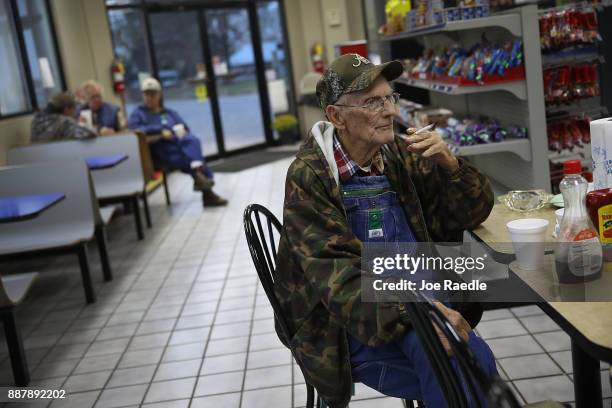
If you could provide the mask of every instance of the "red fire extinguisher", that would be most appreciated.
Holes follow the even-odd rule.
[[[325,67],[323,56],[323,46],[317,42],[312,46],[311,51],[311,59],[313,66],[313,71],[323,74]]]
[[[118,94],[122,94],[125,90],[125,85],[124,81],[125,73],[125,69],[122,61],[117,58],[113,60],[111,67],[111,71],[114,91]]]

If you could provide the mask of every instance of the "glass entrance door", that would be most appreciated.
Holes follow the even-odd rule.
[[[225,150],[230,151],[254,145],[266,143],[266,139],[262,117],[262,110],[259,93],[263,90],[258,88],[258,71],[256,65],[248,12],[247,8],[239,7],[228,8],[210,9],[205,10],[204,21],[207,32],[208,46],[210,54],[210,65],[218,99],[221,123],[223,130],[223,139]]]
[[[202,8],[181,11],[166,11],[149,13],[152,52],[157,74],[164,91],[164,104],[180,113],[194,135],[201,139],[205,155],[215,155],[265,143],[266,141],[258,84],[258,71],[256,65],[248,11],[246,7]]]
[[[190,128],[191,133],[200,138],[205,156],[214,155],[220,152],[215,126],[212,103],[209,92],[209,82],[205,66],[202,38],[199,23],[199,13],[195,11],[175,11],[171,12],[149,13],[149,21],[154,58],[158,78],[162,85],[164,97],[164,106],[176,110]]]

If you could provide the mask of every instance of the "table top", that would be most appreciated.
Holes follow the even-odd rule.
[[[16,222],[33,218],[65,198],[64,193],[50,193],[46,194],[8,197],[0,197],[0,223]]]
[[[552,236],[556,221],[554,211],[558,208],[547,206],[539,210],[522,213],[510,210],[504,204],[495,204],[488,218],[479,226],[471,231],[476,238],[483,242],[498,255],[502,256],[507,255],[514,256],[514,250],[511,242],[511,238],[506,228],[506,224],[510,221],[518,219],[533,218],[538,218],[545,219],[549,221],[548,229],[546,233],[547,242],[552,244],[556,241]]]
[[[92,156],[84,158],[90,170],[98,170],[111,168],[128,159],[128,155],[122,154],[114,154],[110,155]]]
[[[612,293],[609,289],[612,285],[612,264],[605,264],[601,279],[579,285],[559,284],[556,278],[554,255],[546,255],[542,269],[537,271],[523,271],[513,262],[509,267],[512,272],[546,301],[538,305],[580,344],[583,349],[599,359],[610,361],[612,357],[612,302],[606,301],[592,302],[566,301],[579,298],[607,300],[612,298]],[[546,207],[540,210],[524,213],[519,213],[508,209],[504,205],[498,204],[493,209],[489,217],[483,224],[471,232],[494,252],[513,256],[511,240],[506,229],[506,222],[521,218],[542,218],[550,221],[546,237],[548,242],[553,243],[552,232],[555,224],[554,207]]]
[[[547,302],[575,302],[579,305],[586,301],[591,302],[612,302],[612,263],[608,262],[603,264],[604,266],[601,277],[592,281],[573,284],[563,284],[558,282],[554,257],[554,255],[545,255],[542,266],[538,270],[532,271],[526,271],[521,269],[516,261],[513,262],[509,265],[510,271],[520,278],[532,290],[538,294],[541,299]],[[610,303],[610,317],[612,323],[612,303]]]
[[[555,322],[575,340],[579,342],[583,349],[597,359],[612,362],[612,263],[604,263],[604,268],[601,277],[593,281],[579,284],[560,284],[557,279],[554,262],[554,255],[546,255],[543,267],[536,271],[525,271],[520,269],[516,262],[510,263],[510,270],[546,301],[538,304]]]

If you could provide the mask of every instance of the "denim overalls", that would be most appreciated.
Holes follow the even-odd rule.
[[[387,177],[383,176],[371,176],[363,177],[355,176],[347,183],[342,185],[342,192],[343,202],[352,231],[362,242],[414,242],[415,238],[406,218],[405,214],[397,200],[396,194],[392,189]]]
[[[371,347],[361,343],[350,335],[348,336],[351,359],[353,379],[379,391],[384,394],[404,399],[421,400],[429,407],[441,408],[446,407],[446,402],[427,358],[414,331],[412,329],[400,340],[377,347]],[[356,175],[341,186],[343,201],[349,224],[354,234],[363,242],[415,242],[416,240],[406,216],[386,176],[371,176],[361,177]],[[470,332],[469,345],[487,375],[497,373],[494,357],[485,342]]]

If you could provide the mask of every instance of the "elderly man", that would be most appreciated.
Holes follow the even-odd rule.
[[[81,85],[80,90],[86,103],[79,111],[77,115],[81,121],[84,120],[80,113],[88,110],[91,111],[92,125],[100,135],[109,135],[118,132],[126,127],[126,120],[121,110],[118,106],[105,102],[103,98],[103,90],[100,84],[92,80],[88,80]]]
[[[359,55],[347,54],[334,61],[317,85],[317,95],[329,121],[315,124],[287,172],[282,235],[279,243],[275,291],[287,318],[292,338],[281,340],[293,346],[307,380],[331,407],[343,407],[348,404],[352,381],[359,381],[385,394],[401,398],[422,400],[429,407],[441,408],[446,406],[442,392],[416,336],[407,323],[406,311],[402,304],[365,302],[361,300],[361,255],[363,242],[455,242],[461,240],[463,231],[475,227],[486,219],[494,203],[489,181],[467,162],[454,156],[440,137],[434,131],[416,135],[409,131],[406,141],[394,136],[393,121],[399,99],[388,83],[402,74],[403,66],[397,60],[377,66]],[[496,374],[495,360],[486,343],[471,331],[482,313],[480,307],[474,314],[470,304],[457,304],[451,308],[440,303],[439,307],[468,343],[487,374]]]

